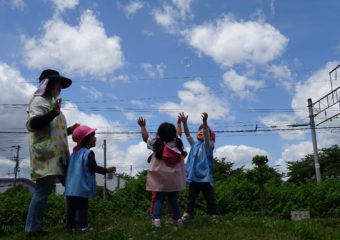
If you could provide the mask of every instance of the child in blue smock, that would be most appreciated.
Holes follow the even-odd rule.
[[[208,213],[213,216],[217,216],[218,212],[215,196],[213,185],[213,153],[215,138],[214,132],[209,128],[207,123],[208,115],[206,112],[202,113],[202,120],[203,124],[199,127],[196,137],[197,141],[194,140],[189,131],[187,123],[188,116],[183,113],[180,113],[180,117],[188,141],[191,146],[191,149],[186,162],[186,181],[189,186],[189,190],[186,209],[181,220],[185,220],[195,215],[194,214],[195,202],[200,192],[202,192],[207,203]]]
[[[96,130],[84,125],[78,127],[73,131],[72,136],[73,141],[77,142],[77,144],[74,148],[69,160],[67,171],[65,188],[65,192],[67,203],[67,229],[72,231],[75,227],[74,225],[76,213],[78,213],[80,227],[78,230],[82,232],[90,231],[94,229],[88,225],[88,199],[96,196],[96,182],[95,173],[105,174],[116,171],[116,167],[112,166],[107,168],[101,167],[97,165],[94,152],[90,148],[96,147],[96,141],[95,132]]]

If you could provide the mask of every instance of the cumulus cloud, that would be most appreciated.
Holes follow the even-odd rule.
[[[317,71],[310,77],[306,81],[298,83],[296,88],[296,92],[292,100],[292,107],[295,111],[296,116],[302,119],[306,119],[309,115],[307,104],[307,99],[311,98],[313,103],[314,103],[324,96],[331,92],[331,88],[329,80],[329,73],[338,63],[334,62],[330,62],[325,65],[325,67]],[[330,128],[339,126],[340,122],[340,118],[333,118],[332,121],[328,121],[317,126],[317,136],[319,145],[325,147],[329,146],[333,144],[339,144],[339,139],[338,134],[335,134],[334,130],[325,128]],[[338,103],[332,107],[323,112],[322,112],[315,117],[315,123],[318,124],[324,121],[328,118],[333,116],[339,112],[339,108]],[[320,104],[314,105],[313,109],[315,114],[321,110],[325,109],[327,107],[327,99],[323,99]],[[333,86],[333,90],[340,85],[336,82],[337,86]],[[329,98],[328,100],[330,103],[332,98]]]
[[[143,3],[140,1],[132,1],[131,3],[124,7],[124,11],[125,11],[127,16],[129,16],[133,15],[139,11],[143,6]]]
[[[239,97],[244,99],[253,93],[254,90],[259,89],[259,88],[264,86],[264,81],[258,81],[250,79],[248,77],[240,75],[233,70],[231,70],[223,74],[223,84],[236,93]]]
[[[144,63],[142,64],[141,65],[142,69],[147,73],[149,77],[154,78],[163,78],[166,67],[164,64],[156,64],[155,66],[152,64],[148,63]]]
[[[12,7],[16,8],[20,10],[23,10],[25,8],[25,4],[23,0],[10,0],[10,2],[12,6]]]
[[[276,161],[276,165],[280,171],[280,172],[287,173],[287,162],[294,162],[299,161],[308,154],[313,154],[313,150],[312,143],[307,141],[304,141],[299,143],[290,145],[285,147],[284,150],[281,155],[281,158]]]
[[[288,91],[292,90],[293,89],[292,74],[291,70],[289,68],[286,64],[274,65],[274,64],[270,66],[267,71],[272,76],[277,80],[278,80],[280,85],[285,89]]]
[[[92,99],[96,100],[102,97],[103,95],[102,93],[92,86],[88,87],[84,86],[81,86],[81,90],[84,90],[82,91],[87,92],[88,96]]]
[[[178,113],[183,111],[188,114],[191,122],[195,123],[199,123],[202,121],[201,117],[201,113],[205,112],[209,113],[209,119],[213,120],[215,119],[226,118],[229,111],[228,103],[224,100],[217,96],[212,93],[209,88],[199,81],[195,80],[196,81],[191,81],[185,82],[183,86],[185,90],[178,91],[179,103],[169,102],[164,103],[159,105],[159,111],[164,111],[172,117],[177,118]]]
[[[153,14],[155,21],[160,25],[164,27],[167,31],[171,33],[175,33],[178,32],[180,26],[182,26],[187,18],[191,18],[192,17],[191,6],[192,0],[172,0],[172,4],[166,3],[165,2],[161,9],[154,9]]]
[[[65,10],[66,9],[73,9],[79,4],[79,0],[53,0],[53,2],[57,8],[58,11],[61,12]]]
[[[292,100],[292,108],[296,110],[296,114],[301,118],[308,116],[307,101],[308,98],[311,98],[313,102],[317,101],[322,97],[327,94],[331,91],[331,87],[329,81],[329,72],[338,64],[334,62],[328,62],[325,67],[319,70],[312,74],[313,75],[305,81],[297,83],[295,94]],[[302,108],[305,111],[301,111]]]
[[[49,67],[62,68],[64,72],[68,73],[89,74],[95,76],[104,76],[111,73],[117,69],[123,66],[124,62],[123,55],[120,44],[120,38],[116,36],[107,36],[102,23],[98,21],[92,12],[88,10],[84,12],[80,19],[79,26],[71,26],[64,22],[58,17],[53,18],[44,24],[44,35],[40,38],[23,36],[22,38],[24,45],[24,56],[25,64],[30,68],[35,68],[39,69]]]
[[[108,161],[113,165],[117,165],[117,172],[121,173],[125,173],[129,174],[130,172],[130,166],[132,169],[132,175],[134,175],[143,170],[147,169],[148,167],[147,159],[150,154],[152,153],[151,150],[147,149],[146,144],[145,142],[138,142],[140,143],[134,145],[130,145],[127,149],[123,150],[113,149],[108,153],[112,155],[112,160]]]
[[[243,166],[247,169],[249,169],[253,168],[252,164],[252,160],[254,156],[259,155],[264,155],[269,157],[267,158],[270,158],[269,154],[264,150],[257,148],[252,147],[243,145],[228,145],[221,147],[217,148],[214,154],[214,156],[220,159],[225,158],[226,158],[226,161],[234,163],[233,168],[238,168]]]
[[[247,62],[261,64],[263,64],[273,60],[280,56],[285,49],[288,39],[284,36],[276,29],[271,25],[261,21],[235,21],[231,15],[217,19],[215,22],[208,22],[204,24],[195,26],[184,32],[185,38],[190,45],[202,53],[213,58],[213,60],[222,66],[232,66],[236,64]]]
[[[265,116],[260,118],[260,121],[270,129],[272,130],[281,129],[278,133],[282,139],[295,140],[302,139],[305,135],[307,133],[306,130],[299,130],[297,129],[293,131],[285,131],[285,129],[292,129],[291,125],[296,124],[307,124],[310,122],[305,119],[302,123],[301,121],[296,115],[292,114],[287,114],[282,113],[278,114],[273,114]],[[306,125],[304,128],[307,127]]]
[[[0,63],[0,87],[1,91],[0,98],[0,102],[3,104],[9,104],[7,105],[0,105],[0,120],[1,124],[0,128],[4,130],[11,129],[19,131],[25,130],[25,123],[27,115],[26,112],[26,105],[21,104],[27,104],[32,96],[36,88],[34,85],[28,83],[21,75],[19,71],[12,67],[4,63]]]
[[[25,124],[27,116],[26,111],[27,106],[21,104],[27,104],[35,91],[36,87],[28,83],[18,70],[4,63],[0,62],[0,87],[1,91],[0,98],[0,103],[10,105],[0,105],[0,120],[1,124],[0,128],[2,131],[25,132],[26,130]],[[22,167],[21,176],[27,172],[26,169],[29,162],[27,159],[28,155],[27,142],[27,134],[0,134],[1,139],[0,146],[1,150],[0,155],[0,170],[1,177],[7,177],[7,171],[13,172],[14,162],[7,160],[14,155],[9,151],[12,145],[20,145],[21,149],[19,155],[21,160],[20,166]]]

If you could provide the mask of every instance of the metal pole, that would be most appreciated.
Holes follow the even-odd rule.
[[[319,183],[321,180],[320,167],[318,153],[316,135],[315,126],[313,110],[312,99],[309,98],[308,101],[308,105],[310,122],[310,126],[311,130],[313,147],[314,155],[314,161],[316,176],[317,183]]]
[[[130,165],[130,176],[132,176],[132,165]]]
[[[104,174],[104,184],[103,195],[103,199],[106,200],[106,193],[107,185],[106,178],[106,174]],[[106,140],[104,140],[104,146],[103,144],[104,152],[104,167],[106,170]]]
[[[17,148],[17,154],[15,159],[16,163],[14,170],[15,177],[14,180],[14,186],[16,186],[17,174],[19,170],[19,155],[20,145],[19,145],[15,148]]]

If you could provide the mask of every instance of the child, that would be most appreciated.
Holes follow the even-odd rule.
[[[161,220],[163,203],[166,197],[171,208],[173,222],[177,225],[181,225],[179,206],[177,199],[177,192],[183,190],[185,186],[185,179],[184,158],[186,155],[182,142],[176,135],[176,129],[173,124],[165,122],[160,125],[157,132],[157,137],[153,140],[149,140],[145,125],[145,120],[139,117],[137,121],[141,128],[142,136],[144,141],[147,141],[148,147],[152,149],[153,153],[149,167],[147,177],[147,182],[146,191],[153,191],[154,202],[152,212],[153,214],[152,225],[156,227],[161,227]]]
[[[95,173],[104,174],[114,172],[116,171],[116,167],[112,166],[113,167],[104,168],[97,165],[94,152],[90,148],[96,147],[96,141],[95,132],[96,130],[84,125],[75,128],[72,134],[72,138],[77,144],[74,148],[69,160],[67,171],[66,180],[65,192],[67,204],[67,230],[73,230],[74,228],[75,215],[77,211],[80,222],[80,232],[92,231],[94,229],[88,225],[88,199],[96,196],[96,182]]]
[[[141,117],[140,116],[137,120],[137,122],[141,128],[141,132],[143,141],[147,143],[147,148],[151,150],[153,150],[153,145],[156,140],[158,137],[157,135],[154,139],[150,139],[148,133],[146,129],[146,120]],[[157,194],[157,192],[152,192],[150,207],[150,214],[151,218],[153,216],[153,212],[154,204]],[[178,117],[176,131],[176,136],[180,138],[182,134],[181,125],[181,120],[179,115]],[[168,214],[171,215],[172,215],[171,207],[169,203],[168,204],[167,206],[168,210]],[[151,159],[153,154],[152,154],[148,157],[147,162],[150,163],[151,161]],[[173,223],[172,218],[168,220],[168,223]]]
[[[214,132],[209,128],[207,123],[208,115],[207,113],[202,113],[203,124],[199,128],[197,134],[197,140],[196,142],[190,134],[187,124],[188,117],[183,112],[179,115],[183,124],[184,131],[191,146],[191,149],[186,164],[186,180],[189,185],[189,190],[186,210],[182,216],[182,220],[186,220],[194,215],[195,200],[196,200],[200,192],[202,192],[206,200],[209,214],[215,217],[218,213],[216,201],[213,186],[213,153],[215,138]]]

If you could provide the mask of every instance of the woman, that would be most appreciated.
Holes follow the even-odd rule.
[[[56,97],[58,97],[62,89],[68,88],[72,83],[71,79],[61,76],[56,70],[46,69],[41,74],[39,78],[40,85],[30,102],[27,110],[28,114],[26,125],[29,132],[29,144],[31,163],[31,178],[36,181],[36,188],[30,204],[26,221],[25,231],[31,233],[36,234],[45,233],[42,229],[42,224],[46,203],[49,195],[54,188],[57,177],[63,175],[63,169],[69,156],[67,137],[78,124],[76,124],[69,128],[66,127],[66,121],[61,109],[61,99]]]

